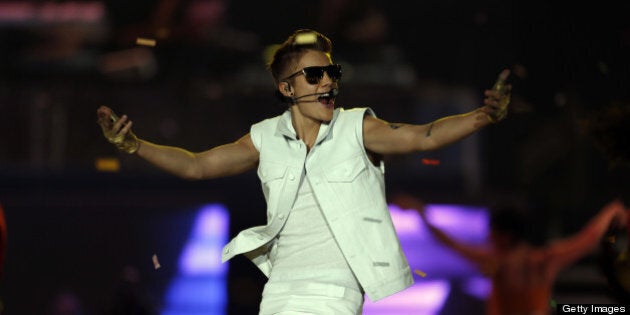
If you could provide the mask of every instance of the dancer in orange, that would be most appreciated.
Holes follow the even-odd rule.
[[[549,303],[555,279],[559,272],[598,247],[602,238],[610,228],[625,228],[628,220],[628,210],[621,200],[613,200],[602,207],[598,213],[576,234],[553,241],[543,246],[535,246],[526,242],[524,228],[527,222],[517,209],[510,207],[498,207],[491,210],[489,243],[484,245],[469,245],[457,241],[433,225],[426,215],[424,204],[419,200],[409,195],[401,195],[394,200],[402,208],[417,209],[431,234],[439,241],[473,263],[480,272],[491,279],[493,287],[486,304],[486,315],[548,315],[552,310]]]

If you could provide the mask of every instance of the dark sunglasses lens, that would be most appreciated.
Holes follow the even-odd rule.
[[[337,82],[341,77],[342,72],[341,71],[341,66],[339,65],[331,65],[326,67],[326,71],[328,75],[331,79],[332,81]]]
[[[306,81],[310,84],[318,84],[323,77],[324,70],[333,82],[337,82],[341,77],[341,65],[329,65],[331,66],[319,67],[308,67],[303,69],[304,71]]]
[[[323,77],[324,67],[308,67],[303,69],[306,81],[310,84],[317,84],[321,79]]]

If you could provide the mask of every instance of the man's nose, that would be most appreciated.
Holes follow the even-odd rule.
[[[330,86],[333,82],[333,81],[330,77],[326,71],[324,71],[322,78],[320,81],[320,85],[325,87]]]

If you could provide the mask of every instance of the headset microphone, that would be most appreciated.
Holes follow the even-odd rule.
[[[338,89],[334,88],[327,92],[323,93],[316,93],[304,95],[298,97],[292,96],[286,96],[281,93],[277,90],[274,92],[277,99],[284,103],[296,104],[299,103],[299,100],[305,97],[314,96],[318,96],[318,98],[332,98],[336,97],[339,93]]]
[[[321,95],[320,97],[336,97],[338,94],[339,93],[337,88],[333,88],[328,92]]]
[[[336,97],[339,93],[337,88],[334,88],[329,91],[324,93],[316,93],[308,94],[297,97],[290,97],[291,102],[294,104],[298,103],[298,100],[303,98],[312,96],[316,96],[319,98],[332,98]]]

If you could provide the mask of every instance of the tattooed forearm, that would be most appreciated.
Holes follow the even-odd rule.
[[[428,129],[426,135],[426,137],[430,137],[431,135],[432,129],[434,124],[432,122]]]

